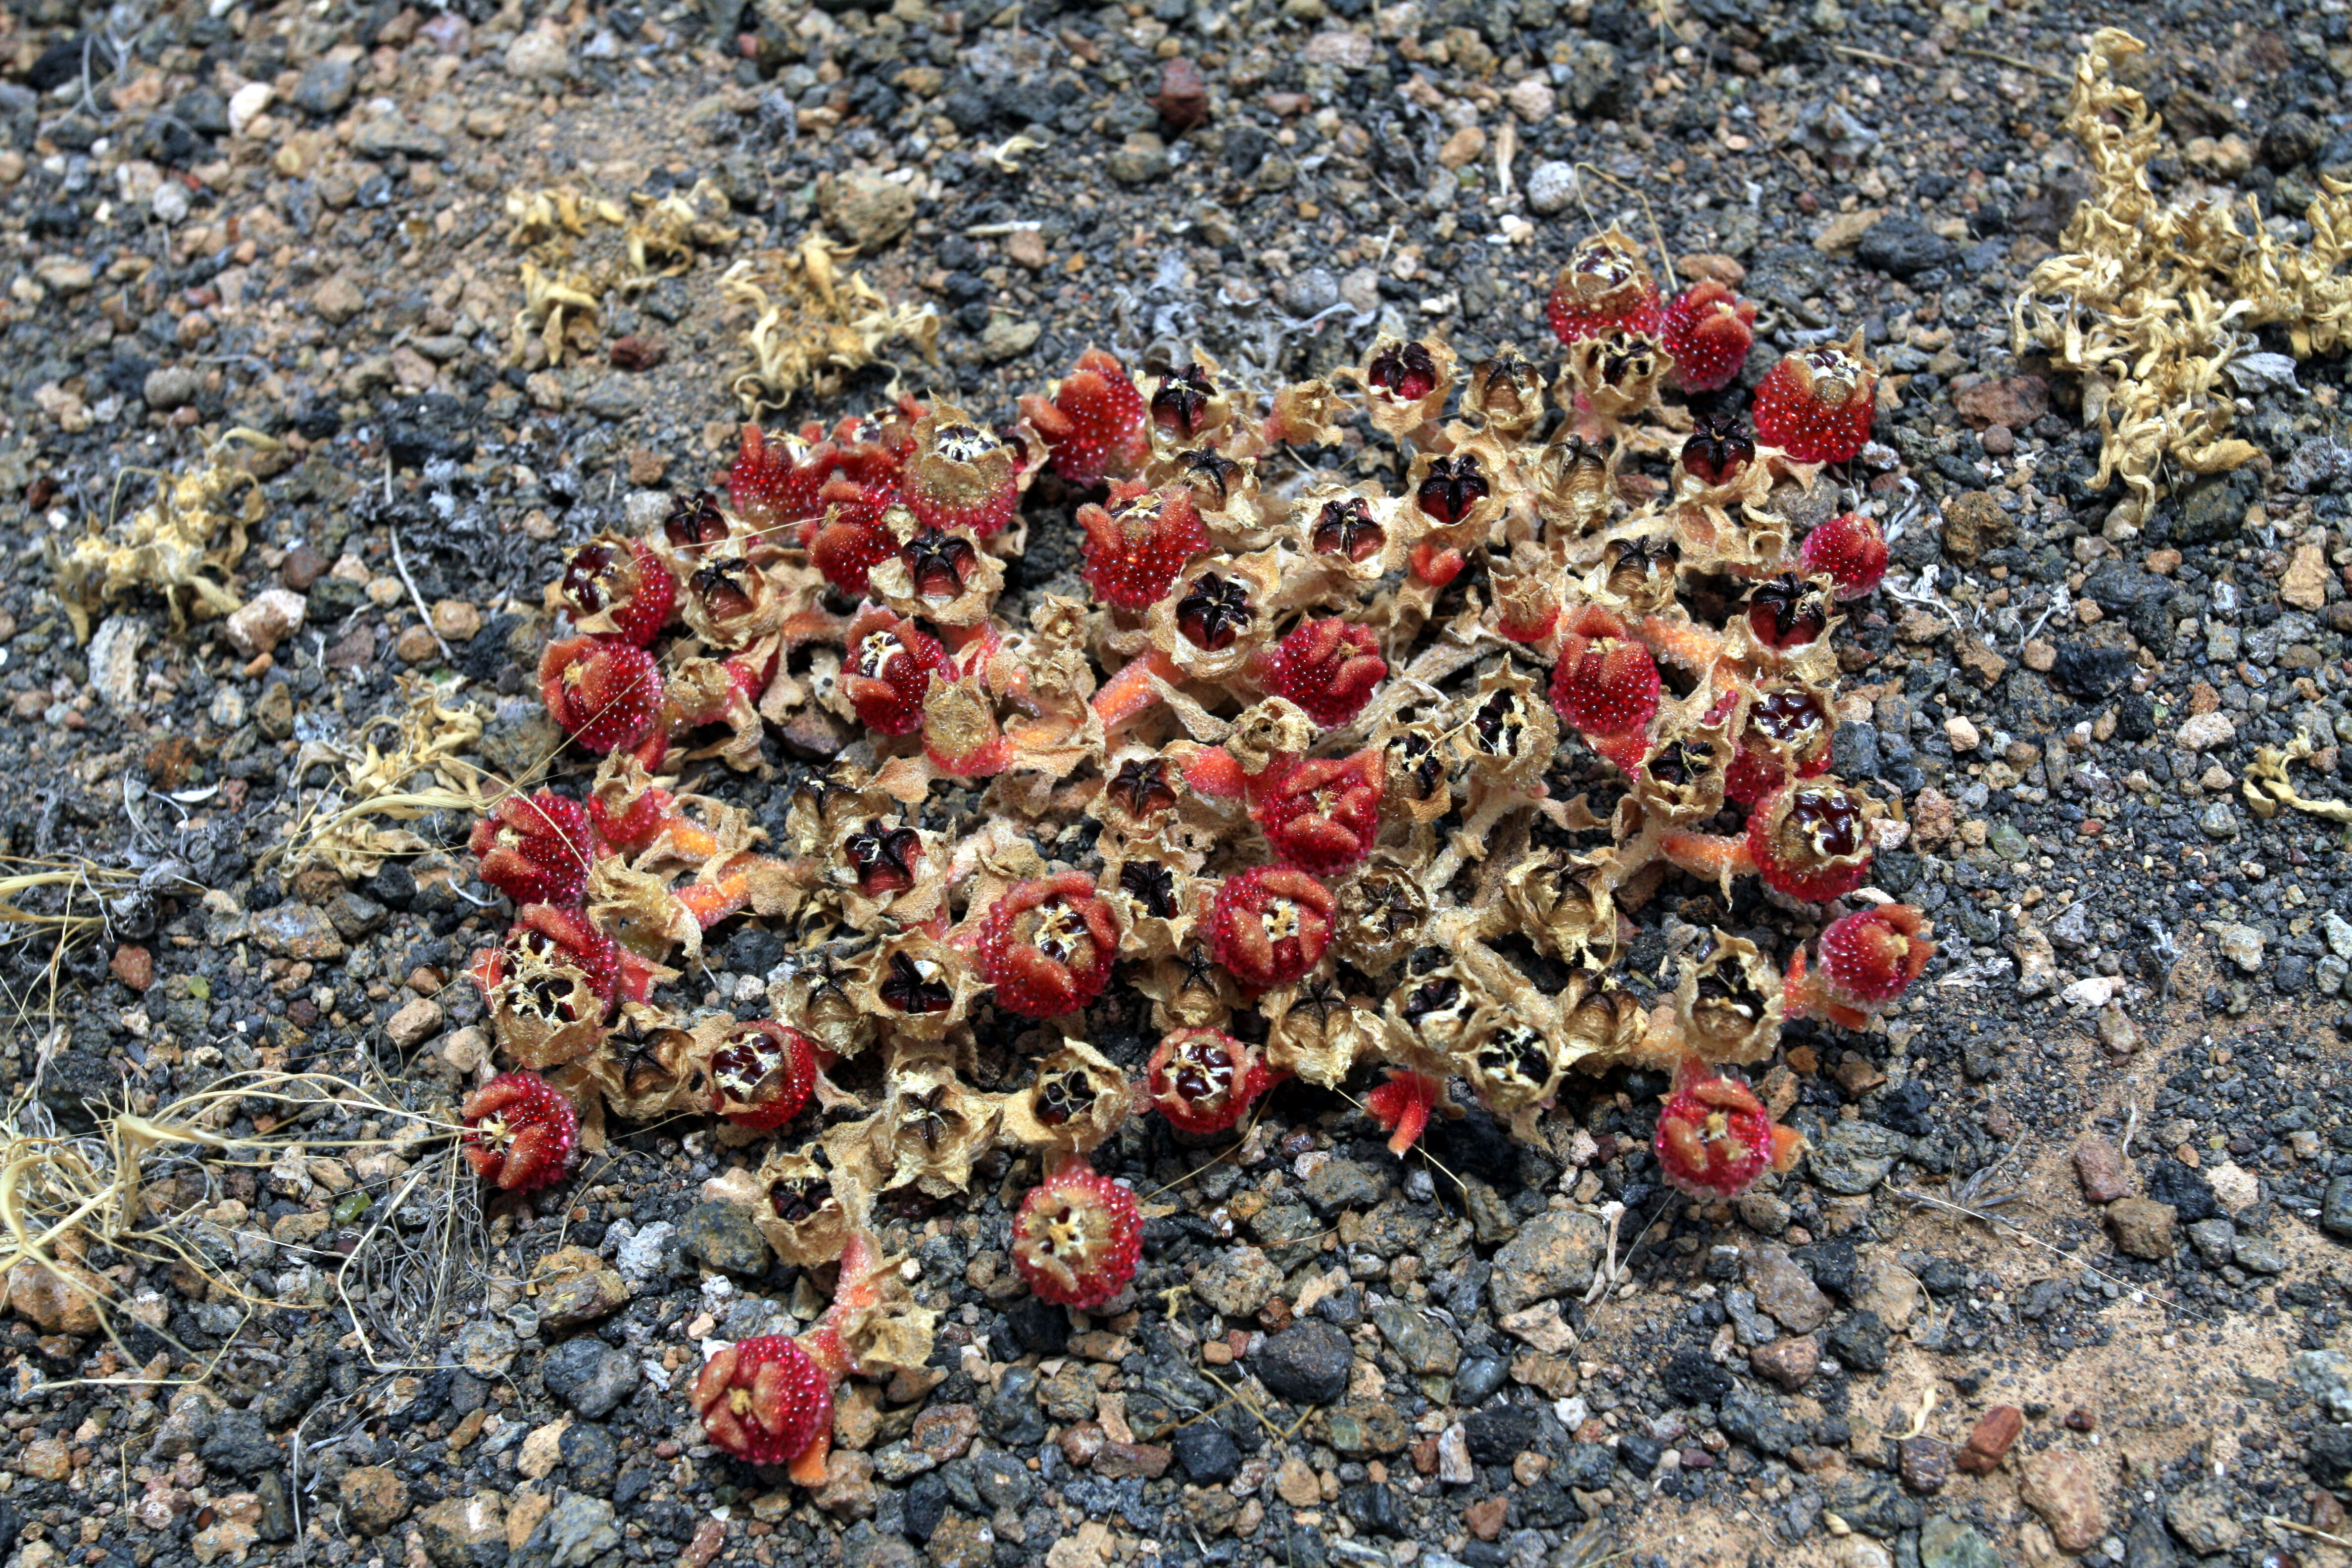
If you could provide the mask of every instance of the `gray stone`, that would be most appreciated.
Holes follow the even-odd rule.
[[[508,1553],[504,1530],[504,1500],[495,1492],[482,1491],[467,1497],[449,1499],[426,1509],[417,1516],[416,1523],[425,1554],[439,1568],[506,1568]]]
[[[2216,1217],[2197,1222],[2187,1226],[2186,1233],[2192,1247],[2206,1262],[2217,1268],[2230,1261],[2237,1237],[2236,1226],[2228,1219]]]
[[[1877,1476],[1856,1476],[1837,1482],[1829,1494],[1827,1507],[1856,1529],[1878,1539],[1890,1539],[1921,1523],[1924,1510],[1921,1504],[1891,1481]]]
[[[643,1282],[666,1269],[667,1250],[676,1233],[676,1226],[667,1221],[658,1221],[648,1225],[622,1239],[614,1251],[615,1267],[625,1279],[634,1282]]]
[[[166,365],[149,372],[142,384],[142,397],[150,409],[158,412],[171,412],[194,404],[203,390],[203,374],[193,367]]]
[[[1236,1245],[1200,1269],[1191,1285],[1194,1297],[1230,1320],[1254,1317],[1268,1302],[1283,1282],[1282,1274],[1262,1249]]]
[[[1305,1180],[1305,1194],[1308,1202],[1317,1209],[1327,1214],[1337,1210],[1370,1207],[1381,1202],[1388,1194],[1390,1181],[1386,1170],[1354,1160],[1333,1158],[1321,1163]]]
[[[1780,1401],[1739,1384],[1726,1397],[1717,1412],[1717,1424],[1725,1434],[1765,1454],[1783,1458],[1808,1441],[1809,1434],[1803,1426],[1787,1415]]]
[[[1327,268],[1316,267],[1307,269],[1283,282],[1279,289],[1280,301],[1285,310],[1293,317],[1302,319],[1312,317],[1338,304],[1339,300],[1338,279]]]
[[[1568,210],[1576,201],[1580,188],[1580,183],[1572,163],[1553,160],[1539,163],[1530,171],[1526,183],[1526,198],[1529,210],[1540,216],[1553,216]]]
[[[1370,1316],[1386,1342],[1412,1375],[1453,1374],[1460,1361],[1460,1343],[1453,1332],[1424,1311],[1410,1304],[1389,1298],[1372,1307]]]
[[[1145,130],[1129,133],[1119,147],[1106,156],[1105,166],[1113,178],[1123,184],[1133,185],[1152,183],[1165,177],[1170,171],[1171,163],[1164,142],[1155,133]]]
[[[2232,1252],[2232,1258],[2238,1267],[2252,1274],[2274,1275],[2284,1272],[2289,1262],[2280,1247],[2268,1237],[2248,1231],[2238,1236]]]
[[[1455,1374],[1451,1391],[1453,1403],[1465,1408],[1474,1407],[1491,1396],[1502,1384],[1507,1375],[1507,1363],[1501,1357],[1489,1354],[1472,1355],[1463,1362]]]
[[[2206,807],[2198,819],[2200,829],[2210,838],[2220,841],[2235,839],[2240,830],[2235,813],[2226,802],[2216,801]]]
[[[2290,1363],[2290,1374],[2296,1384],[2318,1402],[2333,1419],[2339,1421],[2352,1420],[2352,1357],[2335,1350],[2315,1350],[2298,1352]]]
[[[677,1244],[681,1251],[714,1269],[736,1275],[755,1276],[764,1271],[771,1261],[767,1242],[746,1207],[730,1202],[705,1202],[688,1211],[677,1231]]]
[[[1929,268],[1948,266],[1958,254],[1954,245],[1911,218],[1889,216],[1873,224],[1864,232],[1856,247],[1855,258],[1863,265],[1897,279],[1908,279]]]
[[[1919,1541],[1920,1568],[2002,1568],[2001,1558],[1991,1543],[1970,1526],[1944,1515],[1928,1515],[1922,1527]]]
[[[649,401],[651,394],[648,386],[639,379],[624,375],[613,375],[602,378],[578,395],[575,401],[579,407],[602,418],[616,422],[627,419],[641,412]]]
[[[352,132],[352,150],[364,158],[382,160],[394,156],[435,160],[446,157],[449,150],[446,139],[438,133],[415,125],[394,114],[386,114],[365,121]]]
[[[310,113],[321,116],[339,114],[349,103],[354,92],[355,70],[351,61],[327,57],[313,61],[303,71],[292,96],[297,105]]]
[[[562,1492],[511,1560],[511,1568],[590,1568],[604,1553],[615,1552],[622,1541],[610,1501],[568,1490]]]
[[[1909,1150],[1908,1140],[1888,1129],[1864,1121],[1836,1122],[1810,1151],[1808,1159],[1813,1182],[1838,1194],[1857,1195],[1869,1192],[1886,1178],[1896,1157]]]
[[[2340,1238],[2352,1239],[2352,1176],[2339,1176],[2331,1180],[2324,1191],[2321,1222],[2322,1229]]]
[[[549,1394],[587,1419],[599,1421],[635,1393],[641,1376],[638,1363],[631,1352],[585,1336],[566,1342],[546,1356],[541,1364],[541,1377]]]
[[[1809,1334],[1825,1322],[1832,1308],[1829,1299],[1785,1248],[1776,1246],[1759,1247],[1749,1257],[1746,1283],[1759,1308],[1795,1335]]]
[[[1604,1246],[1605,1229],[1599,1216],[1575,1211],[1552,1211],[1541,1214],[1525,1225],[1517,1237],[1496,1255],[1491,1289],[1496,1311],[1507,1313],[1562,1294],[1580,1294],[1589,1287]]]
[[[2191,1484],[2171,1497],[2165,1510],[2165,1521],[2180,1542],[2202,1557],[2232,1550],[2243,1537],[2243,1529],[2233,1517],[2228,1493],[2221,1483],[2206,1480]]]
[[[1269,1337],[1248,1363],[1268,1389],[1281,1398],[1302,1404],[1330,1404],[1346,1393],[1353,1352],[1347,1335],[1335,1326],[1318,1320],[1307,1320]]]

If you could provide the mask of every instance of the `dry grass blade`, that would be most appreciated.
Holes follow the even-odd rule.
[[[339,1076],[258,1070],[234,1074],[143,1116],[124,1111],[102,1118],[95,1132],[69,1136],[56,1131],[28,1090],[0,1121],[0,1275],[27,1265],[53,1277],[63,1297],[82,1299],[120,1346],[114,1318],[121,1305],[110,1279],[83,1265],[95,1247],[155,1265],[182,1264],[205,1279],[213,1299],[241,1302],[250,1309],[313,1304],[259,1297],[212,1254],[205,1226],[145,1196],[152,1167],[183,1159],[190,1152],[264,1167],[299,1142],[306,1151],[376,1142],[304,1138],[296,1125],[316,1113],[379,1117],[409,1123],[420,1138],[457,1134],[462,1128],[398,1104]],[[255,1116],[257,1105],[268,1106],[271,1131],[238,1135],[226,1130],[238,1116]],[[342,1263],[341,1283],[365,1252],[364,1245]]]

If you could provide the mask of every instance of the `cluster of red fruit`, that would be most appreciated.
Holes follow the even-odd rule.
[[[1088,1310],[1118,1300],[1137,1271],[1141,1227],[1134,1196],[1088,1161],[1138,1103],[1188,1137],[1223,1134],[1287,1076],[1336,1085],[1361,1065],[1387,1069],[1362,1101],[1402,1153],[1467,1089],[1529,1136],[1568,1074],[1635,1063],[1674,1071],[1654,1149],[1665,1177],[1696,1195],[1736,1195],[1800,1147],[1763,1097],[1721,1068],[1767,1059],[1790,1017],[1862,1027],[1919,975],[1933,950],[1917,910],[1883,900],[1816,914],[1809,907],[1859,892],[1893,827],[1876,801],[1826,772],[1837,710],[1832,630],[1886,569],[1885,539],[1825,468],[1864,455],[1877,386],[1858,339],[1784,357],[1757,387],[1750,428],[1664,395],[1717,393],[1748,360],[1754,309],[1712,281],[1666,300],[1632,243],[1612,230],[1579,247],[1549,304],[1567,363],[1555,381],[1507,350],[1461,375],[1443,342],[1380,341],[1360,366],[1256,396],[1205,357],[1141,380],[1098,349],[1003,429],[918,400],[780,438],[751,427],[720,489],[672,500],[638,539],[605,533],[575,550],[550,603],[572,624],[540,671],[549,713],[599,764],[583,796],[511,797],[474,835],[483,876],[520,906],[511,932],[475,965],[509,1071],[467,1101],[467,1152],[487,1178],[519,1191],[558,1181],[605,1117],[711,1110],[739,1144],[789,1126],[816,1093],[868,1109],[760,1168],[761,1226],[788,1262],[842,1265],[841,1327],[732,1347],[705,1367],[693,1396],[715,1443],[757,1462],[818,1463],[832,1380],[928,1320],[887,1293],[866,1224],[876,1196],[964,1192],[977,1154],[1000,1142],[1033,1152],[1042,1175],[1013,1220],[1013,1264],[1038,1297]],[[1823,928],[1783,966],[1720,931],[1683,944],[1675,988],[1645,1001],[1617,969],[1633,910],[1673,868],[1723,885],[1751,872]],[[793,935],[763,1019],[673,1017],[656,997],[714,923],[747,913]],[[1025,626],[994,613],[1028,527],[1022,497],[1046,469],[1100,496],[1081,506],[1077,581],[1029,595]],[[773,731],[833,761],[801,784],[775,840],[677,780],[699,758],[753,770]],[[1121,967],[1160,1032],[1139,1086],[1083,1040],[1085,1014]],[[965,1083],[982,1002],[1039,1025],[1034,1079],[1002,1094]],[[1320,471],[1278,485],[1265,458],[1360,445],[1359,419],[1398,445],[1401,489]],[[1505,955],[1506,938],[1565,966],[1567,984],[1540,988]],[[880,1058],[873,1090],[831,1088],[827,1073]],[[1056,864],[1038,846],[1086,845]]]

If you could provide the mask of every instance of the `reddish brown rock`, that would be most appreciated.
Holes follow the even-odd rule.
[[[1987,1474],[1997,1468],[2022,1430],[2023,1413],[2016,1406],[2004,1405],[1992,1407],[1979,1419],[1956,1462],[1959,1469],[1971,1474]]]
[[[2126,1196],[2131,1189],[2128,1173],[2115,1146],[2103,1137],[2088,1136],[2077,1142],[2073,1155],[2076,1173],[2085,1197],[2092,1203],[2104,1205]]]

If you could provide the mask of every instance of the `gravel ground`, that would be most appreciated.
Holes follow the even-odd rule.
[[[2330,799],[2352,731],[2343,364],[2240,400],[2253,464],[2178,489],[2137,540],[2109,542],[2077,384],[2009,350],[2006,306],[2087,188],[2057,124],[2084,27],[2115,19],[2153,45],[2145,84],[2176,142],[2158,181],[2217,180],[2296,213],[2325,174],[2352,174],[2341,7],[1986,8],[1469,0],[857,9],[722,0],[690,7],[113,6],[14,0],[0,33],[5,527],[0,846],[19,862],[86,858],[115,881],[22,895],[26,911],[105,911],[62,948],[41,928],[0,950],[16,1025],[0,1035],[17,1130],[89,1136],[109,1106],[147,1114],[233,1070],[339,1073],[373,1094],[281,1127],[251,1098],[235,1131],[304,1141],[275,1163],[152,1163],[142,1204],[268,1308],[101,1239],[82,1258],[128,1306],[110,1323],[18,1269],[0,1348],[0,1554],[17,1566],[249,1561],[585,1568],[628,1563],[1500,1564],[1657,1563],[2342,1563],[2352,1129],[2343,1076],[2352,889],[2340,823],[2252,810],[2239,784],[2259,748],[2312,738],[2296,786]],[[1132,1309],[1087,1323],[1030,1300],[1006,1265],[1002,1154],[967,1203],[892,1220],[882,1235],[943,1321],[931,1373],[844,1396],[834,1480],[803,1492],[705,1447],[678,1388],[701,1340],[755,1331],[813,1291],[707,1184],[746,1157],[678,1124],[620,1134],[554,1202],[488,1204],[425,1185],[394,1108],[444,1104],[483,1067],[480,1000],[457,971],[506,921],[446,811],[405,825],[439,848],[351,879],[271,858],[413,674],[490,715],[472,755],[520,777],[545,756],[531,672],[562,551],[620,519],[632,491],[704,483],[732,449],[750,310],[720,287],[729,265],[823,226],[887,299],[937,308],[938,361],[887,346],[908,384],[1000,417],[1097,342],[1148,367],[1192,344],[1266,384],[1353,362],[1378,331],[1537,349],[1549,276],[1592,223],[1612,221],[1765,307],[1743,388],[1820,328],[1857,323],[1899,395],[1876,427],[1936,504],[1895,542],[1895,578],[1850,620],[1835,771],[1900,795],[1914,832],[1877,880],[1932,913],[1944,947],[1921,990],[1868,1037],[1790,1029],[1806,1163],[1727,1206],[1663,1189],[1648,1152],[1662,1078],[1622,1074],[1572,1091],[1533,1148],[1474,1113],[1401,1163],[1346,1100],[1293,1084],[1239,1148],[1136,1123],[1100,1162],[1160,1198]],[[271,438],[226,448],[260,483],[235,595],[287,595],[261,633],[131,593],[80,643],[55,588],[58,552],[244,427]],[[549,350],[522,284],[514,193],[687,194],[709,179],[734,231]],[[712,1005],[758,994],[779,939],[748,926],[719,932],[698,984]],[[774,774],[708,781],[773,825],[805,760],[771,734]],[[1033,508],[1024,589],[1070,562],[1069,497]],[[791,415],[836,416],[878,401],[891,369],[869,365]],[[1612,1202],[1623,1277],[1592,1289]],[[1135,1057],[1132,1001],[1100,1040]]]

